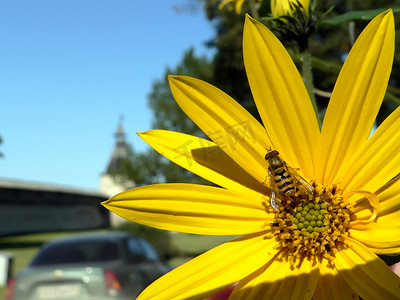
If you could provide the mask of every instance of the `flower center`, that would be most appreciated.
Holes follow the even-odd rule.
[[[314,184],[315,190],[315,195],[308,195],[308,197],[298,194],[287,201],[283,202],[279,209],[275,214],[274,222],[270,224],[272,232],[279,244],[279,246],[288,256],[289,261],[293,265],[297,260],[301,260],[305,257],[315,257],[318,259],[327,258],[332,264],[336,251],[343,246],[344,237],[348,236],[347,230],[349,226],[350,219],[349,208],[342,200],[341,195],[336,194],[336,186],[331,186],[319,187]]]

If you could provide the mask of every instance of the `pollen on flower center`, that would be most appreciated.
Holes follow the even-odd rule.
[[[336,186],[328,186],[320,188],[314,184],[316,193],[312,196],[306,197],[297,196],[292,198],[293,201],[288,201],[282,204],[278,211],[276,212],[274,221],[270,224],[272,232],[279,244],[279,246],[287,256],[292,265],[297,261],[305,257],[314,257],[318,259],[325,258],[332,262],[337,250],[343,247],[344,238],[349,234],[347,232],[350,220],[349,209],[342,199],[341,195],[336,194]]]

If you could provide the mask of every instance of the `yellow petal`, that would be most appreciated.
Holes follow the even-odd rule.
[[[392,11],[387,11],[374,18],[364,30],[359,37],[350,52],[341,71],[334,88],[327,110],[323,124],[317,177],[325,184],[330,184],[341,167],[349,169],[353,166],[345,163],[368,137],[385,94],[393,60],[394,46],[394,23]],[[339,185],[341,180],[337,178]]]
[[[152,284],[139,296],[139,300],[146,299],[159,300],[172,299],[203,299],[232,284],[238,281],[273,259],[277,251],[273,249],[276,244],[274,240],[265,239],[264,232],[242,237],[238,239],[221,245],[201,255],[163,276]]]
[[[368,246],[376,253],[384,254],[399,253],[400,247],[400,238],[398,233],[400,229],[400,175],[393,180],[377,192],[377,197],[380,202],[380,211],[377,219],[373,222],[363,222],[359,223],[355,222],[351,222],[350,236]],[[353,213],[355,220],[365,220],[367,215],[372,212],[367,208],[362,209],[356,209]]]
[[[317,263],[304,259],[300,267],[296,266],[292,269],[289,263],[284,260],[278,259],[264,266],[246,278],[240,281],[232,293],[231,298],[236,300],[243,299],[272,300],[274,299],[279,300],[283,299],[288,300],[304,300],[312,298],[318,281],[319,272]]]
[[[153,130],[138,134],[142,138],[154,149],[175,163],[188,170],[218,185],[228,189],[252,193],[256,192],[261,193],[268,194],[266,187],[257,181],[241,168],[224,152],[214,143],[208,140],[176,132],[160,130]]]
[[[385,223],[398,224],[400,221],[400,176],[398,176],[391,181],[376,192],[376,196],[379,202],[379,213],[378,217],[376,221],[379,223]],[[365,204],[365,200],[361,200],[352,210],[353,215],[356,220],[366,220],[368,215],[372,215],[371,206]]]
[[[360,148],[346,166],[338,177],[340,178],[340,185],[343,189],[350,190],[361,189],[368,190],[375,192],[400,172],[400,108],[398,108],[383,122],[373,134]]]
[[[372,214],[372,209],[362,203],[356,206],[352,216],[357,220],[362,220],[362,222],[351,222],[349,233],[352,238],[358,240],[371,249],[376,253],[383,254],[393,254],[400,253],[400,177],[398,176],[388,184],[378,191],[376,195],[380,203],[379,215],[374,222],[367,222],[368,215]]]
[[[262,231],[266,222],[273,219],[273,214],[269,215],[265,210],[265,199],[261,194],[258,198],[253,195],[249,197],[246,193],[227,190],[220,188],[202,185],[186,184],[160,184],[140,187],[123,192],[102,203],[107,208],[125,219],[149,226],[167,230],[209,235],[238,235]]]
[[[337,251],[334,263],[340,277],[342,277],[353,290],[363,299],[383,299],[388,300],[393,299],[399,299],[400,291],[400,278],[380,259],[371,251],[366,247],[354,240],[349,238],[345,240],[349,248]]]
[[[260,182],[264,182],[267,172],[267,164],[265,160],[266,151],[271,145],[271,144],[263,126],[241,106],[225,93],[209,84],[197,79],[183,76],[169,76],[170,87],[174,97],[178,104],[182,109],[202,130],[207,135],[243,169]]]
[[[309,0],[271,0],[271,12],[273,17],[276,18],[287,15],[292,15],[296,11],[296,7],[303,8],[306,14],[308,15],[309,11],[309,7],[310,5]]]
[[[273,147],[279,151],[284,159],[294,168],[300,168],[307,180],[314,177],[314,171],[313,158],[316,152],[319,136],[319,126],[308,94],[301,77],[285,48],[275,36],[262,24],[247,16],[244,29],[243,44],[243,51],[245,67],[252,93],[265,127],[272,142]]]
[[[369,205],[371,209],[371,213],[368,218],[364,219],[358,219],[352,220],[351,225],[352,226],[356,226],[360,224],[366,224],[376,220],[377,217],[379,212],[380,207],[380,203],[378,198],[375,194],[368,191],[352,191],[358,195],[362,195],[365,197],[355,201],[355,207],[359,206],[357,202],[362,203],[363,207],[365,204],[365,199]],[[349,198],[349,202],[351,202],[350,200],[353,198]]]
[[[218,9],[222,10],[224,7],[226,5],[233,1],[234,0],[224,0],[220,2],[218,6]]]
[[[355,300],[359,299],[358,295],[352,290],[343,278],[339,276],[336,270],[328,266],[328,262],[325,260],[320,263],[320,275],[317,287],[314,295],[312,300],[327,300],[325,299],[334,300]]]
[[[400,176],[397,176],[376,193],[378,198],[380,202],[380,209],[378,221],[384,221],[388,220],[393,221],[389,219],[394,215],[396,219],[400,221],[400,217],[398,214],[400,211]]]
[[[244,2],[244,0],[236,0],[235,6],[235,10],[236,14],[240,14],[241,12],[242,6]]]
[[[382,224],[373,222],[363,226],[359,226],[358,228],[353,228],[349,230],[349,236],[354,239],[362,243],[376,253],[381,254],[396,254],[400,253],[400,225],[397,220],[397,224],[390,223],[386,223]]]

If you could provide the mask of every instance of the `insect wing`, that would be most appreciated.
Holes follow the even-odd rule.
[[[315,195],[315,191],[313,187],[302,177],[292,168],[286,163],[286,164],[288,171],[291,175],[296,180],[298,188],[302,190],[303,193],[311,195]]]
[[[270,203],[272,207],[275,211],[278,211],[279,209],[279,205],[280,207],[281,199],[280,201],[278,197],[277,199],[276,191],[272,190],[271,194]]]
[[[269,182],[269,187],[271,190],[271,192],[270,203],[274,210],[277,211],[279,210],[280,203],[283,201],[278,198],[284,198],[284,196],[280,193],[279,189],[276,185],[276,184],[273,172],[269,170],[268,174]]]

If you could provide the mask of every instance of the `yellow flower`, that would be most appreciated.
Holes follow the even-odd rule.
[[[287,15],[291,16],[292,14],[295,10],[295,6],[301,6],[308,15],[310,0],[271,0],[271,12],[273,17],[276,18]]]
[[[236,14],[240,14],[242,9],[242,7],[244,3],[246,0],[223,0],[218,6],[218,7],[220,10],[224,8],[226,5],[230,5],[227,7],[231,7],[231,4],[235,6],[235,10]],[[260,2],[263,0],[256,0]]]
[[[195,234],[242,235],[237,239],[216,247],[168,273],[148,287],[138,299],[202,299],[238,281],[230,299],[358,299],[358,295],[364,299],[400,299],[400,280],[376,254],[394,254],[400,251],[400,157],[400,108],[394,111],[369,138],[370,132],[384,96],[394,55],[394,23],[392,11],[388,11],[376,17],[359,36],[342,69],[333,92],[321,131],[300,75],[284,47],[270,31],[260,23],[247,16],[245,24],[243,46],[245,66],[252,92],[264,125],[260,124],[234,100],[218,89],[200,80],[183,76],[170,76],[170,87],[177,102],[184,111],[213,141],[206,140],[176,132],[153,130],[139,135],[156,150],[183,167],[213,182],[220,187],[176,183],[144,186],[121,193],[103,203],[108,209],[129,220],[158,228]],[[276,187],[268,185],[268,164],[264,157],[270,147],[280,152],[280,157],[293,167],[290,172],[300,175],[312,185],[315,194],[302,192],[300,182],[292,183],[296,188],[295,196],[282,197],[277,211],[270,206],[270,196],[279,192]]]

